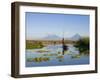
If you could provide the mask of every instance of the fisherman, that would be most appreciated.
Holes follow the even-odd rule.
[[[66,45],[65,44],[64,39],[63,37],[62,42],[63,54],[64,56],[64,52],[68,50],[68,46]]]
[[[64,43],[63,48],[63,50],[66,51],[68,49],[66,45]]]

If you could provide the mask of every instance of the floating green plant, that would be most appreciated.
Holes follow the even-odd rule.
[[[39,50],[36,52],[42,53],[47,52],[51,52],[48,50]]]
[[[80,55],[74,55],[72,56],[70,57],[72,58],[80,58]]]
[[[57,56],[57,58],[63,58],[65,56],[60,55],[62,56]]]
[[[33,58],[28,58],[27,61],[30,62],[38,62],[49,61],[51,59],[48,57],[37,57]]]

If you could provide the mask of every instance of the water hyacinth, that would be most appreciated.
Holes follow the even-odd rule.
[[[49,61],[51,59],[48,57],[37,57],[33,58],[28,58],[27,61],[30,62],[38,62]]]

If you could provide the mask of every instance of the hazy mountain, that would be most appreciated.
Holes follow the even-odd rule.
[[[50,35],[48,35],[43,38],[43,39],[50,40],[61,40],[62,38],[54,34]],[[74,40],[75,41],[81,39],[81,36],[78,34],[76,34],[71,37],[70,38],[64,37],[66,40]]]
[[[59,36],[55,35],[48,35],[43,38],[44,39],[56,40],[61,39]]]
[[[81,36],[78,34],[76,34],[69,39],[73,40],[77,40],[81,39]]]

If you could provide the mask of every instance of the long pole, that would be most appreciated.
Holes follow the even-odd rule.
[[[63,28],[63,32],[62,43],[62,49],[63,47],[62,53],[64,56],[64,43],[65,45],[64,40],[64,30]]]
[[[63,47],[62,53],[64,56],[64,37],[62,40],[62,49]]]

